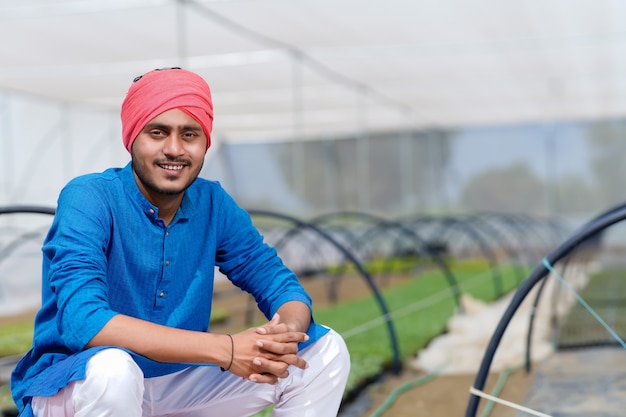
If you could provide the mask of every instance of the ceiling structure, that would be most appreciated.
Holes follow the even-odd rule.
[[[202,74],[212,88],[215,106],[215,136],[225,141],[263,141],[364,134],[398,129],[453,128],[463,126],[542,121],[620,117],[626,114],[626,1],[612,0],[169,0],[0,0],[0,90],[117,111],[132,78],[155,67],[182,66]]]

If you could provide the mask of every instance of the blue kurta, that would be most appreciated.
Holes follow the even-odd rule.
[[[266,245],[245,211],[239,207],[218,183],[198,178],[185,192],[180,208],[168,228],[158,216],[158,209],[147,201],[137,187],[130,162],[126,167],[78,177],[67,184],[60,194],[55,218],[43,245],[42,306],[36,318],[33,346],[17,366],[12,375],[12,394],[20,410],[26,407],[24,415],[29,415],[31,396],[52,395],[73,380],[83,379],[87,360],[100,348],[85,349],[86,345],[114,315],[120,313],[177,328],[208,332],[212,303],[215,265],[237,286],[253,295],[261,311],[270,318],[284,302],[299,300],[311,307],[311,301],[293,273],[285,267],[273,248]],[[135,359],[147,378],[179,371],[190,364],[159,363],[134,354]],[[313,342],[326,332],[326,328],[313,323],[308,330],[310,340],[300,348]]]

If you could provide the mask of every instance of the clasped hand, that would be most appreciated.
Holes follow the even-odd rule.
[[[308,334],[291,330],[287,324],[280,322],[280,318],[277,313],[267,324],[257,328],[252,328],[233,335],[233,362],[229,371],[244,378],[257,383],[277,384],[279,378],[284,378],[289,375],[288,368],[291,364],[303,370],[308,367],[307,361],[298,356],[298,343],[308,340]]]

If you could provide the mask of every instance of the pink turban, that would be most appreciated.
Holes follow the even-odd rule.
[[[207,138],[207,150],[210,145],[210,137],[213,121],[213,108],[210,89],[205,80],[195,73],[178,68],[153,70],[137,78],[130,87],[121,108],[123,146],[130,152],[133,142],[148,122],[163,112],[177,108],[183,111],[195,119],[202,127]]]

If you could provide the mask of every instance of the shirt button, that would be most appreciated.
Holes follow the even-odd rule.
[[[170,262],[168,259],[165,263],[166,266],[169,266]]]
[[[150,208],[152,209],[149,210],[150,214],[154,214],[155,213],[154,209]]]
[[[159,297],[164,297],[164,292],[160,292]]]

